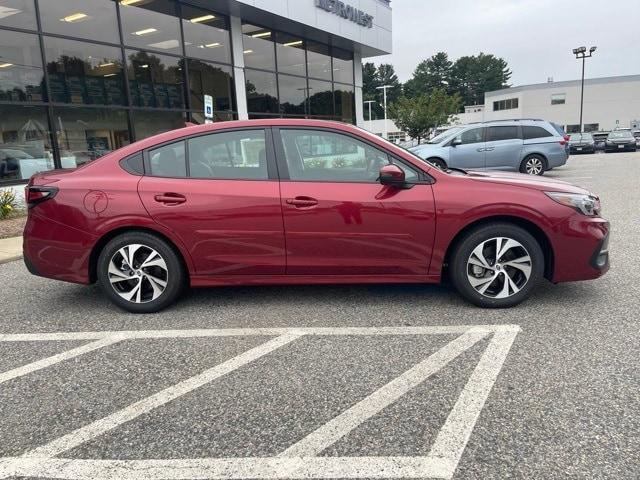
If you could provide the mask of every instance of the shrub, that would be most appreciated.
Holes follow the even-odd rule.
[[[9,216],[15,209],[17,205],[16,197],[13,191],[9,190],[0,191],[0,219],[3,219]]]

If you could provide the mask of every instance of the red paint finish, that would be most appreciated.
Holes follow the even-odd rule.
[[[185,262],[192,286],[259,284],[416,282],[439,282],[449,248],[465,227],[495,218],[523,222],[548,240],[553,282],[596,278],[607,270],[591,267],[591,259],[608,234],[609,224],[601,217],[587,217],[550,199],[543,191],[586,192],[570,184],[539,177],[491,172],[457,176],[436,170],[402,149],[351,125],[323,121],[268,119],[188,127],[137,142],[75,170],[50,172],[33,176],[29,185],[57,187],[57,194],[30,209],[24,237],[24,256],[39,275],[77,283],[90,283],[93,262],[103,241],[126,229],[142,229],[158,233],[172,243]],[[278,177],[274,158],[270,158],[270,180],[232,180],[163,178],[130,174],[119,165],[122,159],[155,146],[184,137],[228,129],[260,128],[292,126],[318,128],[354,135],[424,172],[427,180],[407,188],[377,183],[300,182]]]

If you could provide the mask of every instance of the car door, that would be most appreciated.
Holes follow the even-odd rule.
[[[490,126],[486,127],[485,143],[485,166],[487,169],[510,170],[518,171],[520,167],[523,144],[522,136],[520,132],[520,127],[516,125],[502,125],[498,126]]]
[[[324,129],[298,128],[274,129],[279,170],[281,177],[281,195],[287,250],[287,275],[427,275],[435,229],[435,213],[432,189],[425,174],[388,156],[386,152],[350,134]],[[411,188],[402,189],[380,185],[378,181],[380,167],[392,161],[403,168]]]
[[[172,231],[183,243],[190,253],[198,276],[285,274],[285,250],[280,195],[270,130],[259,129],[225,131],[197,136],[145,151],[145,174],[139,183],[139,193],[145,207],[154,220]]]
[[[484,127],[477,127],[466,130],[459,134],[450,142],[448,167],[468,169],[483,169],[485,166],[485,155],[484,150],[485,146],[484,139]]]

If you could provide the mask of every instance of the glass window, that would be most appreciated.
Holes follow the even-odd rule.
[[[150,175],[154,176],[179,178],[186,177],[185,146],[185,141],[180,141],[175,143],[163,146],[149,151],[149,159]]]
[[[243,49],[245,66],[255,68],[270,70],[275,70],[276,65],[275,58],[275,50],[273,38],[274,36],[272,30],[248,24],[243,24],[242,28],[243,34]]]
[[[475,128],[466,131],[461,134],[458,138],[461,140],[462,144],[472,144],[482,142],[484,141],[483,137],[484,133],[484,128]]]
[[[491,126],[493,127],[488,127],[487,131],[486,142],[495,141],[510,140],[515,139],[519,139],[520,137],[517,126]]]
[[[176,57],[144,52],[128,50],[126,53],[132,105],[136,106],[162,108],[184,108],[184,88],[182,64],[184,60]]]
[[[271,73],[249,70],[245,70],[248,111],[254,113],[264,113],[277,114],[278,110],[278,99],[276,79],[276,75]]]
[[[117,25],[116,3],[110,0],[39,0],[39,5],[43,31],[62,35],[116,43],[120,41]]]
[[[229,28],[227,18],[219,14],[187,5],[181,7],[185,49],[187,56],[227,63],[231,63],[231,46]]]
[[[354,66],[353,53],[335,48],[333,50],[333,78],[335,82],[354,84]]]
[[[284,114],[296,114],[303,115],[307,113],[307,87],[306,78],[296,77],[285,75],[278,75],[280,98],[280,112]]]
[[[569,133],[578,133],[581,131],[580,127],[581,126],[576,124],[566,125],[566,132]]]
[[[593,123],[589,124],[584,124],[583,128],[584,132],[594,132],[599,130],[599,124],[597,123]]]
[[[54,165],[52,150],[52,139],[49,130],[46,109],[41,107],[2,105],[2,115],[0,115],[0,182],[5,181],[26,180],[36,173],[53,169]]]
[[[332,81],[332,64],[328,46],[323,44],[309,41],[307,44],[307,58],[308,76],[314,78]]]
[[[44,84],[41,53],[37,36],[29,34],[0,30],[0,100],[20,102],[27,101],[42,101],[46,99]]]
[[[512,109],[517,109],[519,104],[519,98],[514,98],[510,99],[496,101],[493,102],[493,110],[496,111]]]
[[[333,116],[334,101],[333,96],[332,86],[330,82],[309,79],[309,104],[310,114],[316,116]]]
[[[298,37],[283,33],[276,33],[276,44],[278,72],[283,73],[306,76],[305,51],[304,41]]]
[[[183,127],[185,126],[185,114],[182,112],[176,112],[152,110],[135,110],[132,112],[133,118],[133,124],[136,140],[140,140],[157,134]]]
[[[566,98],[566,94],[562,93],[563,94],[552,94],[551,97],[551,103],[552,105],[565,104]]]
[[[204,110],[204,100],[203,96],[206,94],[213,96],[214,111],[234,110],[233,103],[234,98],[233,87],[232,68],[220,65],[212,64],[198,60],[194,60],[188,59],[189,85],[191,99],[191,108],[195,110]]]
[[[179,24],[175,9],[177,2],[170,0],[146,0],[138,2],[127,0],[120,0],[123,40],[126,45],[139,47],[145,49],[161,50],[168,53],[178,54],[182,53]]]
[[[265,132],[262,130],[226,132],[190,138],[188,142],[190,176],[196,178],[237,179],[261,180],[268,179]]]
[[[51,37],[45,37],[45,56],[47,60],[47,70],[49,77],[51,97],[52,102],[83,104],[105,104],[122,105],[126,104],[126,94],[124,88],[123,71],[121,53],[119,48]]]
[[[533,126],[522,126],[523,135],[523,139],[525,140],[537,138],[551,137],[553,135],[545,129],[541,127]]]
[[[34,0],[0,0],[0,25],[35,30],[36,26]]]
[[[339,85],[335,84],[335,112],[342,122],[355,123],[355,94],[353,86],[343,85]]]
[[[130,143],[126,111],[119,109],[81,108],[72,107],[54,108],[53,120],[56,130],[56,135],[61,157],[61,167],[66,168],[72,168],[93,160]]]
[[[387,154],[352,137],[331,132],[325,132],[306,130],[281,130],[281,134],[290,178],[294,180],[341,182],[375,182],[379,175],[380,166],[390,163]]]

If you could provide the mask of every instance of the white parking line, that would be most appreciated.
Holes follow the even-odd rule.
[[[26,453],[24,457],[52,457],[80,445],[85,442],[103,434],[114,428],[198,388],[251,362],[293,341],[302,335],[288,334],[276,338],[245,352],[203,372],[131,405],[119,411],[76,430],[53,441],[48,444]]]

